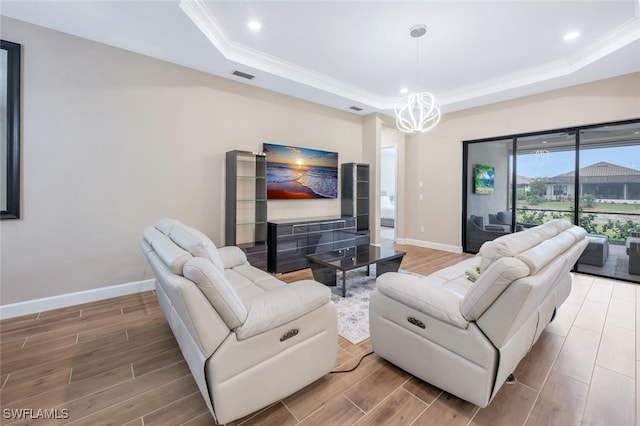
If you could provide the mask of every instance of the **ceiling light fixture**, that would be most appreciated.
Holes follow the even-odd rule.
[[[405,94],[409,92],[409,89],[405,87],[401,88],[399,92],[402,94]]]
[[[440,106],[437,100],[433,94],[429,92],[412,92],[398,101],[395,106],[396,124],[398,129],[406,133],[421,132],[425,132],[430,130],[437,125],[441,117]],[[417,70],[416,73],[416,86],[419,87],[419,38],[425,35],[427,31],[426,25],[421,24],[415,26],[410,29],[410,36],[416,39],[417,46],[416,55]]]
[[[539,168],[543,167],[545,162],[545,158],[549,151],[545,149],[536,149],[534,152],[534,157]]]
[[[563,39],[566,41],[574,40],[580,36],[580,33],[576,31],[572,31],[574,32],[570,32],[564,35]]]
[[[261,29],[261,24],[259,21],[253,20],[251,21],[249,21],[247,25],[250,29],[256,31]]]

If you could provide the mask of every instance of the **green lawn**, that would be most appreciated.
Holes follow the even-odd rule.
[[[640,213],[640,204],[624,204],[602,203],[595,202],[593,208],[588,208],[583,206],[584,212],[601,213]],[[531,210],[558,210],[573,211],[573,202],[547,201],[534,205],[529,205],[526,200],[521,200],[517,202],[517,208],[522,208],[525,206]]]
[[[640,216],[622,216],[631,213],[640,213],[640,205],[601,203],[595,203],[593,208],[584,208],[581,215],[580,223],[589,233],[605,234],[609,236],[612,243],[623,244],[630,232],[640,230]],[[573,222],[573,202],[557,202],[549,201],[529,206],[524,200],[517,204],[518,209],[526,208],[526,210],[519,210],[517,217],[519,222],[534,224],[546,222],[552,219],[561,217]],[[598,215],[615,214],[621,214],[617,220],[610,217]]]

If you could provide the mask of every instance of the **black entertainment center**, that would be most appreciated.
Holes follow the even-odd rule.
[[[267,271],[274,273],[285,273],[309,267],[307,255],[326,252],[365,244],[369,244],[369,231],[357,231],[356,226],[356,219],[352,217],[323,217],[310,219],[295,219],[272,221],[268,221],[268,230],[267,245],[268,249],[267,262]]]
[[[225,246],[239,246],[247,255],[249,262],[255,266],[273,273],[285,273],[309,267],[308,255],[321,253],[369,244],[369,168],[368,164],[346,163],[341,165],[341,187],[340,216],[267,221],[267,208],[269,173],[266,153],[234,150],[226,153],[226,195]],[[288,181],[290,168],[279,164],[272,172],[272,192],[277,195],[287,194],[295,198],[308,198],[311,192],[330,194],[333,187],[337,193],[337,171],[334,178],[329,167],[321,167],[312,173],[313,177],[323,176],[325,180],[315,181],[315,192],[295,181]],[[275,144],[266,145],[270,154],[277,156],[276,150],[285,150]],[[337,153],[321,152],[330,158],[334,156],[337,163]]]

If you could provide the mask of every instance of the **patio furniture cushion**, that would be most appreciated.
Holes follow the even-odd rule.
[[[640,233],[632,233],[632,236],[628,237],[626,241],[626,249],[629,256],[629,260],[628,271],[631,274],[640,274]]]
[[[587,237],[589,242],[586,249],[580,257],[578,263],[602,267],[607,261],[609,254],[609,237],[606,235],[589,234]]]

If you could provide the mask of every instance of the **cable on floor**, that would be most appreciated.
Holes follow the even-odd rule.
[[[360,365],[364,358],[374,353],[374,351],[370,351],[362,356],[359,360],[357,364],[352,368],[348,370],[335,370],[330,372],[331,374],[338,373],[346,373],[354,371]]]

